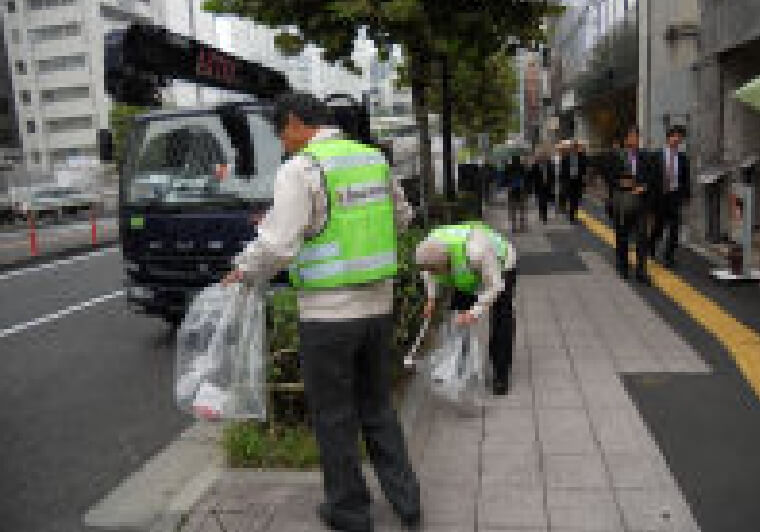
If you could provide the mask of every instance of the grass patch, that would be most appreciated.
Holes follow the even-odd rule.
[[[251,422],[239,422],[230,424],[224,429],[222,443],[229,467],[238,468],[284,469],[293,470],[314,470],[320,467],[318,446],[311,430],[304,425],[290,426],[279,424]],[[365,443],[361,439],[358,443],[361,460],[366,461],[368,456]]]
[[[282,426],[252,422],[230,424],[225,428],[222,443],[227,455],[228,463],[231,467],[246,468],[276,468],[306,470],[318,468],[319,464],[319,453],[315,439],[310,429],[304,426]]]

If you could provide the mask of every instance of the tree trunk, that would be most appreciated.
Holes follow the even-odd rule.
[[[421,58],[417,56],[411,56],[411,83],[413,104],[418,130],[420,165],[420,200],[424,225],[428,227],[429,200],[435,185],[431,153],[431,142],[429,130],[428,108],[425,96],[424,70]]]

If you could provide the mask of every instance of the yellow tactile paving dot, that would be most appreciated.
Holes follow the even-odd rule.
[[[650,259],[648,263],[649,273],[653,284],[706,330],[718,339],[731,355],[740,370],[753,389],[756,395],[760,398],[760,335],[756,332],[733,317],[719,305],[695,289],[678,276]],[[614,247],[615,243],[614,232],[583,210],[577,217],[594,234],[607,244]],[[633,265],[635,258],[635,253],[629,253],[629,260]]]

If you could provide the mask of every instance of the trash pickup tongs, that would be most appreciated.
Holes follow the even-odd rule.
[[[425,318],[417,337],[414,343],[404,359],[404,368],[410,370],[415,370],[418,360],[416,355],[427,333],[430,324],[431,318]]]

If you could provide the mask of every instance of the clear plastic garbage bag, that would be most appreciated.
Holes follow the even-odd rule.
[[[485,352],[488,344],[482,341],[482,333],[477,324],[472,326],[460,326],[455,323],[455,313],[452,317],[440,326],[438,337],[441,344],[431,354],[428,360],[428,378],[432,392],[441,399],[467,409],[485,405],[486,383]]]
[[[266,416],[265,331],[265,291],[260,287],[249,287],[239,284],[224,286],[217,284],[205,289],[195,298],[178,332],[175,395],[179,408],[201,419],[225,419],[232,420],[255,419],[264,420]]]

